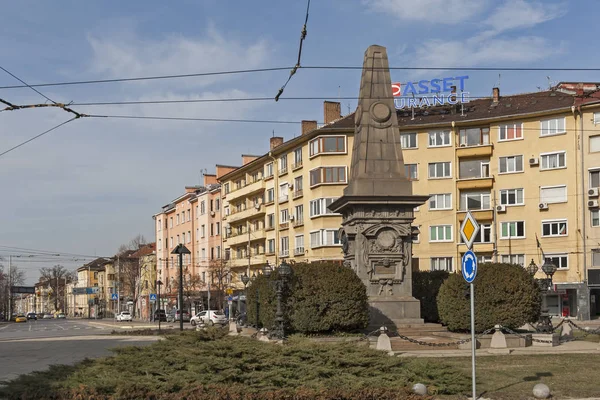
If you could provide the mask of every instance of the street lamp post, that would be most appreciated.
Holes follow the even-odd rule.
[[[278,277],[279,279],[275,282],[276,286],[277,306],[276,316],[275,320],[277,324],[277,333],[273,336],[277,336],[281,339],[285,339],[285,327],[283,315],[284,315],[282,307],[283,293],[284,288],[287,280],[290,276],[292,272],[290,265],[283,261],[278,268]],[[273,270],[268,264],[263,267],[263,271],[268,278]]]
[[[161,302],[160,293],[160,289],[163,284],[161,280],[157,280],[156,282],[157,290],[157,304],[158,302],[157,311],[159,311],[161,308]],[[158,314],[159,326],[159,333],[161,329],[161,314],[160,312],[155,312],[155,317],[157,313]]]
[[[180,325],[180,331],[183,331],[183,255],[192,253],[180,242],[170,254],[178,254],[179,258],[179,303]]]
[[[536,328],[537,331],[543,333],[552,333],[553,329],[552,323],[547,302],[547,293],[552,284],[552,278],[557,269],[556,265],[555,265],[547,259],[541,268],[547,278],[537,279],[536,280],[542,296],[542,304],[541,308],[540,319]],[[533,278],[539,269],[533,259],[532,259],[527,268],[528,272]]]
[[[247,320],[247,313],[248,301],[247,290],[247,286],[250,280],[250,278],[245,272],[244,274],[241,278],[242,282],[244,285],[244,293],[246,304],[246,322]],[[239,311],[240,313],[241,315],[241,306]],[[238,300],[240,296],[238,294]]]

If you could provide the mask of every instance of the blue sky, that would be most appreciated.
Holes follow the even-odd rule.
[[[213,173],[215,163],[239,165],[242,153],[264,154],[273,131],[289,140],[301,131],[297,125],[82,119],[71,123],[0,158],[0,206],[4,213],[0,227],[0,245],[87,254],[110,255],[139,232],[153,240],[152,214],[181,193],[184,185],[199,184],[203,168]],[[306,5],[304,1],[266,1],[186,0],[169,2],[147,1],[103,1],[11,2],[4,4],[0,19],[0,64],[29,83],[191,73],[294,65]],[[302,59],[303,66],[361,66],[365,49],[372,44],[387,46],[391,66],[472,67],[599,67],[596,20],[600,7],[596,1],[458,0],[312,0]],[[70,102],[250,97],[274,96],[289,74],[285,71],[252,74],[129,83],[39,88],[45,94],[58,102]],[[75,107],[84,113],[282,120],[322,119],[322,100],[167,105]],[[283,95],[331,98],[357,96],[361,71],[299,70]],[[71,117],[57,108],[0,112],[0,152]],[[548,87],[548,74],[551,81],[600,81],[595,72],[500,72],[501,93],[526,92]],[[499,79],[498,72],[393,71],[393,81],[467,74],[471,96],[488,95]],[[0,98],[16,103],[40,103],[45,99],[28,89],[0,89]],[[30,283],[37,279],[37,268],[46,264],[20,261]],[[19,83],[0,71],[0,87]],[[343,101],[343,113],[355,109],[356,101]],[[0,256],[12,253],[0,248]],[[74,268],[79,261],[64,264]]]

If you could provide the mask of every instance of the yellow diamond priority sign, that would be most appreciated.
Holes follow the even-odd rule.
[[[470,211],[468,211],[462,224],[460,229],[460,233],[463,240],[469,250],[471,249],[476,236],[479,231],[479,225],[475,219],[472,215]]]

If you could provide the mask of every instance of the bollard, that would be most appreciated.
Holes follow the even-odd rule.
[[[228,335],[235,336],[237,336],[238,335],[237,324],[235,321],[230,321],[229,324],[229,331]]]
[[[265,327],[261,328],[258,335],[258,339],[259,341],[270,342],[270,340],[268,337],[268,331]]]
[[[488,349],[488,353],[497,354],[510,354],[510,350],[508,348],[505,336],[501,329],[501,325],[495,325],[495,331],[491,339],[490,345],[490,349]]]
[[[387,329],[384,325],[379,329],[380,333],[377,342],[376,349],[388,352],[392,351],[390,338],[387,334]]]
[[[572,339],[573,337],[573,330],[570,324],[568,323],[563,323],[560,335],[561,340],[562,339]]]

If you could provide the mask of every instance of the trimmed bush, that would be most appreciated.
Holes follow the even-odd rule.
[[[366,328],[369,320],[368,299],[365,286],[352,270],[335,263],[300,263],[292,265],[293,275],[287,285],[283,295],[287,307],[284,311],[288,332],[306,333],[349,332]],[[274,326],[277,302],[275,288],[271,282],[275,282],[279,278],[275,270],[268,279],[263,275],[257,277],[248,288],[247,314],[249,323],[256,325],[256,299],[258,294],[259,311],[259,325],[270,329]]]
[[[474,283],[475,287],[475,328],[477,332],[481,332],[498,324],[515,329],[529,322],[535,321],[539,318],[541,306],[541,297],[537,284],[524,268],[518,265],[495,263],[487,263],[479,266],[477,276]],[[440,319],[451,331],[470,331],[470,309],[469,286],[460,274],[451,274],[441,287],[438,294],[437,301]]]
[[[427,322],[437,323],[440,321],[437,304],[437,296],[441,286],[448,277],[449,273],[445,271],[414,271],[412,277],[412,284],[413,296],[420,301],[421,317]]]

